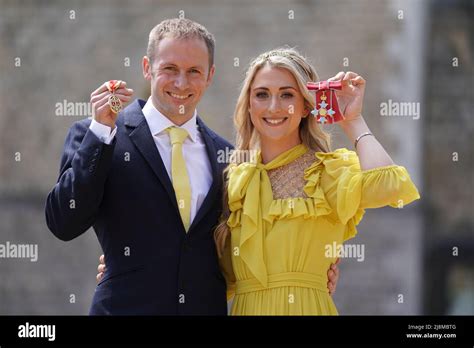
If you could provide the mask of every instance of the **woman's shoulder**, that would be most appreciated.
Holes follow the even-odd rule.
[[[358,159],[357,153],[344,147],[340,148],[338,148],[328,152],[316,151],[315,154],[316,160],[318,160],[324,162],[334,160],[345,160]]]
[[[324,171],[325,172],[332,176],[337,176],[341,174],[341,171],[348,169],[355,170],[360,170],[359,159],[356,152],[343,147],[328,152],[318,151],[313,151],[313,162],[306,168],[305,173],[307,178],[313,175],[318,174]]]

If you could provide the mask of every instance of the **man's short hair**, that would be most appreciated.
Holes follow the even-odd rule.
[[[183,18],[173,18],[164,20],[153,28],[150,32],[147,50],[147,55],[152,64],[155,57],[155,50],[160,40],[166,37],[179,38],[198,38],[203,40],[208,48],[209,58],[209,68],[211,68],[214,62],[214,54],[215,40],[213,35],[202,25],[189,19]]]

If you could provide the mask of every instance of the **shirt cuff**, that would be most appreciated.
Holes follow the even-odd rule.
[[[102,124],[98,122],[93,119],[89,127],[90,130],[104,143],[108,145],[111,143],[115,136],[117,129],[116,125],[115,127],[111,132],[111,127]]]

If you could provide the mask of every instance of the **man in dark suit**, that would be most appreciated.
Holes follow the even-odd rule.
[[[148,101],[136,100],[117,115],[112,110],[109,100],[112,93],[124,103],[130,101],[133,91],[123,82],[105,83],[92,93],[93,118],[74,123],[66,139],[58,182],[47,197],[46,218],[48,226],[55,236],[66,241],[74,239],[93,226],[107,261],[107,268],[96,290],[90,311],[91,315],[226,315],[227,310],[225,281],[219,269],[217,255],[213,239],[213,231],[222,209],[222,172],[226,165],[216,160],[220,153],[227,153],[233,146],[208,128],[197,115],[196,107],[214,76],[214,38],[203,26],[186,19],[164,20],[151,31],[147,52],[143,60],[143,75],[151,83],[151,95]]]

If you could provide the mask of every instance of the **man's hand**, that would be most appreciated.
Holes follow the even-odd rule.
[[[338,258],[335,264],[331,264],[330,268],[327,273],[329,281],[328,281],[327,285],[329,292],[331,296],[335,293],[339,276],[339,270],[337,266],[340,262],[340,258]]]
[[[91,97],[90,101],[92,106],[93,119],[98,122],[107,126],[111,127],[113,129],[115,126],[115,122],[118,114],[114,113],[110,108],[108,101],[109,97],[111,94],[107,87],[109,82],[104,82],[101,86],[91,93]],[[126,81],[121,81],[119,88],[115,91],[115,95],[119,98],[122,103],[126,103],[130,101],[133,93],[133,89],[126,88]]]
[[[102,279],[105,271],[106,270],[105,259],[104,255],[102,254],[99,258],[99,262],[98,269],[97,267],[98,273],[96,277],[97,281],[98,284]]]

